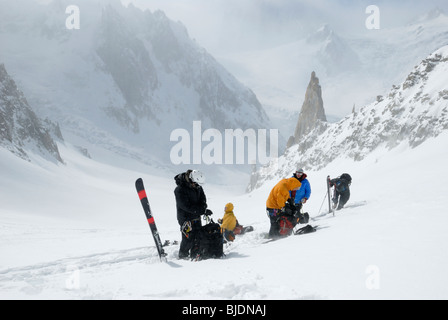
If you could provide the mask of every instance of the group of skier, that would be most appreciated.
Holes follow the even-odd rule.
[[[205,175],[198,170],[189,170],[174,177],[177,186],[174,192],[176,200],[177,218],[181,231],[182,240],[180,244],[179,259],[193,259],[200,254],[200,246],[202,225],[201,218],[203,214],[208,221],[214,222],[209,218],[213,213],[208,207],[204,191],[201,185],[205,183]],[[283,179],[277,183],[271,191],[266,202],[266,211],[270,221],[269,238],[275,238],[291,234],[295,224],[308,224],[309,218],[308,213],[302,213],[302,207],[311,197],[311,186],[303,169],[298,168],[290,178]],[[234,213],[234,205],[230,202],[225,205],[223,218],[218,220],[219,234],[217,238],[220,243],[234,241],[235,235],[254,230],[250,227],[244,228],[239,224]],[[349,199],[351,178],[349,174],[344,174],[337,178],[330,180],[329,185],[335,188],[333,199],[333,208],[340,210]],[[209,235],[218,231],[208,231]]]
[[[309,221],[309,213],[302,213],[302,206],[310,199],[311,193],[311,187],[306,174],[302,168],[298,168],[290,178],[283,179],[277,183],[271,191],[266,202],[266,211],[270,221],[269,237],[274,238],[290,235],[297,224],[307,224]],[[332,209],[341,210],[349,199],[350,195],[351,176],[345,172],[339,177],[328,181],[330,187],[334,186],[335,190],[332,199]]]

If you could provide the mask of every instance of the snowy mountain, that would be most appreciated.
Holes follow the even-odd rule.
[[[400,86],[394,86],[387,96],[378,96],[376,101],[358,110],[336,123],[322,122],[297,144],[290,147],[281,158],[256,173],[258,179],[252,179],[250,190],[262,185],[267,180],[277,177],[288,176],[293,167],[299,166],[310,169],[321,169],[337,159],[346,158],[361,161],[373,151],[379,148],[390,150],[400,145],[404,142],[413,149],[431,137],[436,137],[448,128],[448,91],[446,85],[448,81],[448,45],[436,51],[421,62],[408,76]]]
[[[346,72],[356,70],[360,68],[360,59],[355,51],[351,47],[347,41],[337,34],[335,32],[328,24],[326,24],[312,34],[307,37],[306,42],[309,46],[315,47],[315,60],[313,64],[321,66],[324,70],[326,76],[330,76],[340,75]]]
[[[339,120],[351,111],[354,104],[358,108],[370,102],[381,92],[387,91],[393,84],[397,84],[406,76],[408,71],[430,54],[444,45],[448,45],[448,34],[446,30],[448,16],[439,10],[435,10],[416,18],[409,24],[398,27],[383,27],[379,30],[368,30],[363,26],[348,32],[336,31],[328,23],[306,35],[298,36],[297,40],[276,47],[255,51],[251,51],[220,57],[229,70],[253,89],[262,103],[292,110],[300,110],[303,97],[309,80],[308,76],[313,70],[319,75],[328,118],[335,117]]]
[[[60,156],[57,144],[55,140],[62,140],[62,136],[58,125],[51,122],[52,121],[39,119],[29,105],[23,93],[17,86],[15,82],[9,75],[4,65],[0,63],[0,146],[9,150],[23,159],[30,160],[28,151],[32,151],[40,155],[49,160],[61,162],[63,161]]]
[[[78,1],[81,24],[79,30],[67,29],[65,21],[69,16],[64,12],[71,2],[64,0],[54,1],[47,5],[39,5],[32,1],[21,0],[12,2],[2,1],[0,5],[0,41],[2,45],[0,56],[23,90],[30,104],[39,115],[58,122],[66,140],[87,148],[98,146],[126,157],[160,166],[170,166],[170,132],[179,128],[192,131],[193,121],[201,120],[203,129],[270,128],[268,117],[253,92],[238,81],[201,47],[190,38],[184,26],[167,18],[162,11],[143,11],[131,5],[126,8],[118,1]],[[92,157],[99,156],[91,149]]]
[[[222,218],[224,205],[232,201],[239,224],[253,226],[255,230],[226,245],[224,258],[196,262],[178,259],[179,245],[166,246],[168,263],[161,263],[135,188],[135,179],[142,177],[148,189],[148,197],[162,241],[181,239],[176,213],[173,175],[163,162],[172,127],[190,129],[192,120],[203,120],[203,127],[226,128],[227,124],[266,128],[263,113],[250,90],[242,86],[211,57],[188,37],[183,26],[168,19],[160,12],[142,11],[113,2],[77,1],[81,10],[81,30],[65,30],[66,1],[54,1],[49,7],[19,0],[0,2],[0,61],[5,63],[0,74],[0,299],[178,300],[178,304],[195,305],[207,300],[230,300],[228,306],[240,300],[268,305],[266,319],[279,318],[267,300],[284,300],[297,308],[295,300],[318,299],[448,299],[448,249],[446,202],[448,167],[447,93],[448,46],[441,46],[413,69],[406,67],[412,55],[430,48],[416,48],[395,65],[387,58],[396,47],[393,42],[383,57],[384,69],[402,74],[401,84],[382,96],[375,92],[376,100],[335,123],[320,122],[299,144],[294,145],[276,162],[258,172],[252,192],[244,193],[246,185],[237,181],[242,172],[228,170],[232,184],[212,178],[203,186],[214,221]],[[306,167],[313,194],[304,206],[318,230],[314,233],[267,242],[270,221],[266,215],[266,199],[278,179],[290,175],[298,163]],[[335,176],[348,171],[352,176],[351,197],[345,208],[332,216],[326,209],[327,190],[324,181],[328,175]],[[273,120],[292,134],[299,114],[282,109]],[[445,16],[437,15],[432,32],[426,23],[421,33],[443,43],[443,34],[437,31]],[[311,70],[304,64],[288,64],[291,75],[300,70],[306,78],[305,90]],[[317,70],[326,110],[328,105],[325,71]],[[176,308],[167,308],[165,316],[184,317]],[[342,91],[349,94],[366,85],[358,77],[359,85]],[[56,160],[57,154],[44,147],[54,145],[65,165]],[[317,45],[325,43],[335,35],[328,32]],[[287,277],[279,275],[286,265],[290,269]],[[64,136],[63,144],[57,129],[56,119]],[[354,49],[362,63],[366,57]],[[273,81],[278,74],[273,67],[271,75]],[[343,45],[355,46],[344,38]],[[379,57],[372,65],[382,65]],[[32,160],[24,162],[17,154]],[[52,121],[39,120],[47,115]]]

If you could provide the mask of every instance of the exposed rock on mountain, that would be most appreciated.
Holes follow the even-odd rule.
[[[47,120],[42,121],[36,115],[30,107],[22,91],[20,91],[13,79],[9,75],[6,70],[4,64],[0,64],[0,146],[4,147],[25,160],[29,160],[28,151],[34,151],[47,158],[62,162],[57,145],[53,139],[51,132],[53,132],[62,139],[60,132],[59,126]]]
[[[303,104],[301,110],[294,134],[288,141],[287,147],[289,148],[294,144],[299,143],[304,136],[305,136],[317,126],[319,126],[321,121],[325,122],[327,121],[323,104],[322,94],[322,90],[320,85],[319,80],[316,76],[314,70],[311,75],[310,83],[309,84],[305,95],[305,99]]]
[[[379,98],[374,102],[349,115],[337,123],[328,123],[311,131],[298,144],[291,147],[280,158],[261,169],[253,175],[257,177],[256,182],[252,181],[248,189],[253,190],[269,179],[287,176],[298,165],[310,169],[320,169],[339,157],[347,157],[359,162],[379,147],[391,149],[404,144],[411,148],[417,147],[429,138],[437,136],[448,129],[448,91],[446,85],[448,81],[448,46],[444,46],[423,60],[408,76],[400,86],[394,86],[387,96]]]

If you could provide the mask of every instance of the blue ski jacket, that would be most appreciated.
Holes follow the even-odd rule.
[[[295,191],[290,191],[291,198],[295,199],[294,200],[295,205],[296,204],[300,203],[303,198],[309,199],[311,194],[311,187],[309,182],[307,179],[303,179],[305,180],[301,181],[302,184],[299,190]]]

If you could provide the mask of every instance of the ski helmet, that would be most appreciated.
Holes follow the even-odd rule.
[[[304,170],[302,168],[298,168],[294,174],[296,177],[299,177],[303,175],[304,174]]]
[[[196,183],[201,185],[205,183],[205,178],[204,174],[200,171],[196,170],[194,170],[190,173],[189,177],[192,182]]]
[[[340,178],[343,179],[344,179],[349,182],[353,181],[352,180],[351,176],[347,173],[343,173],[345,174],[342,174]]]

